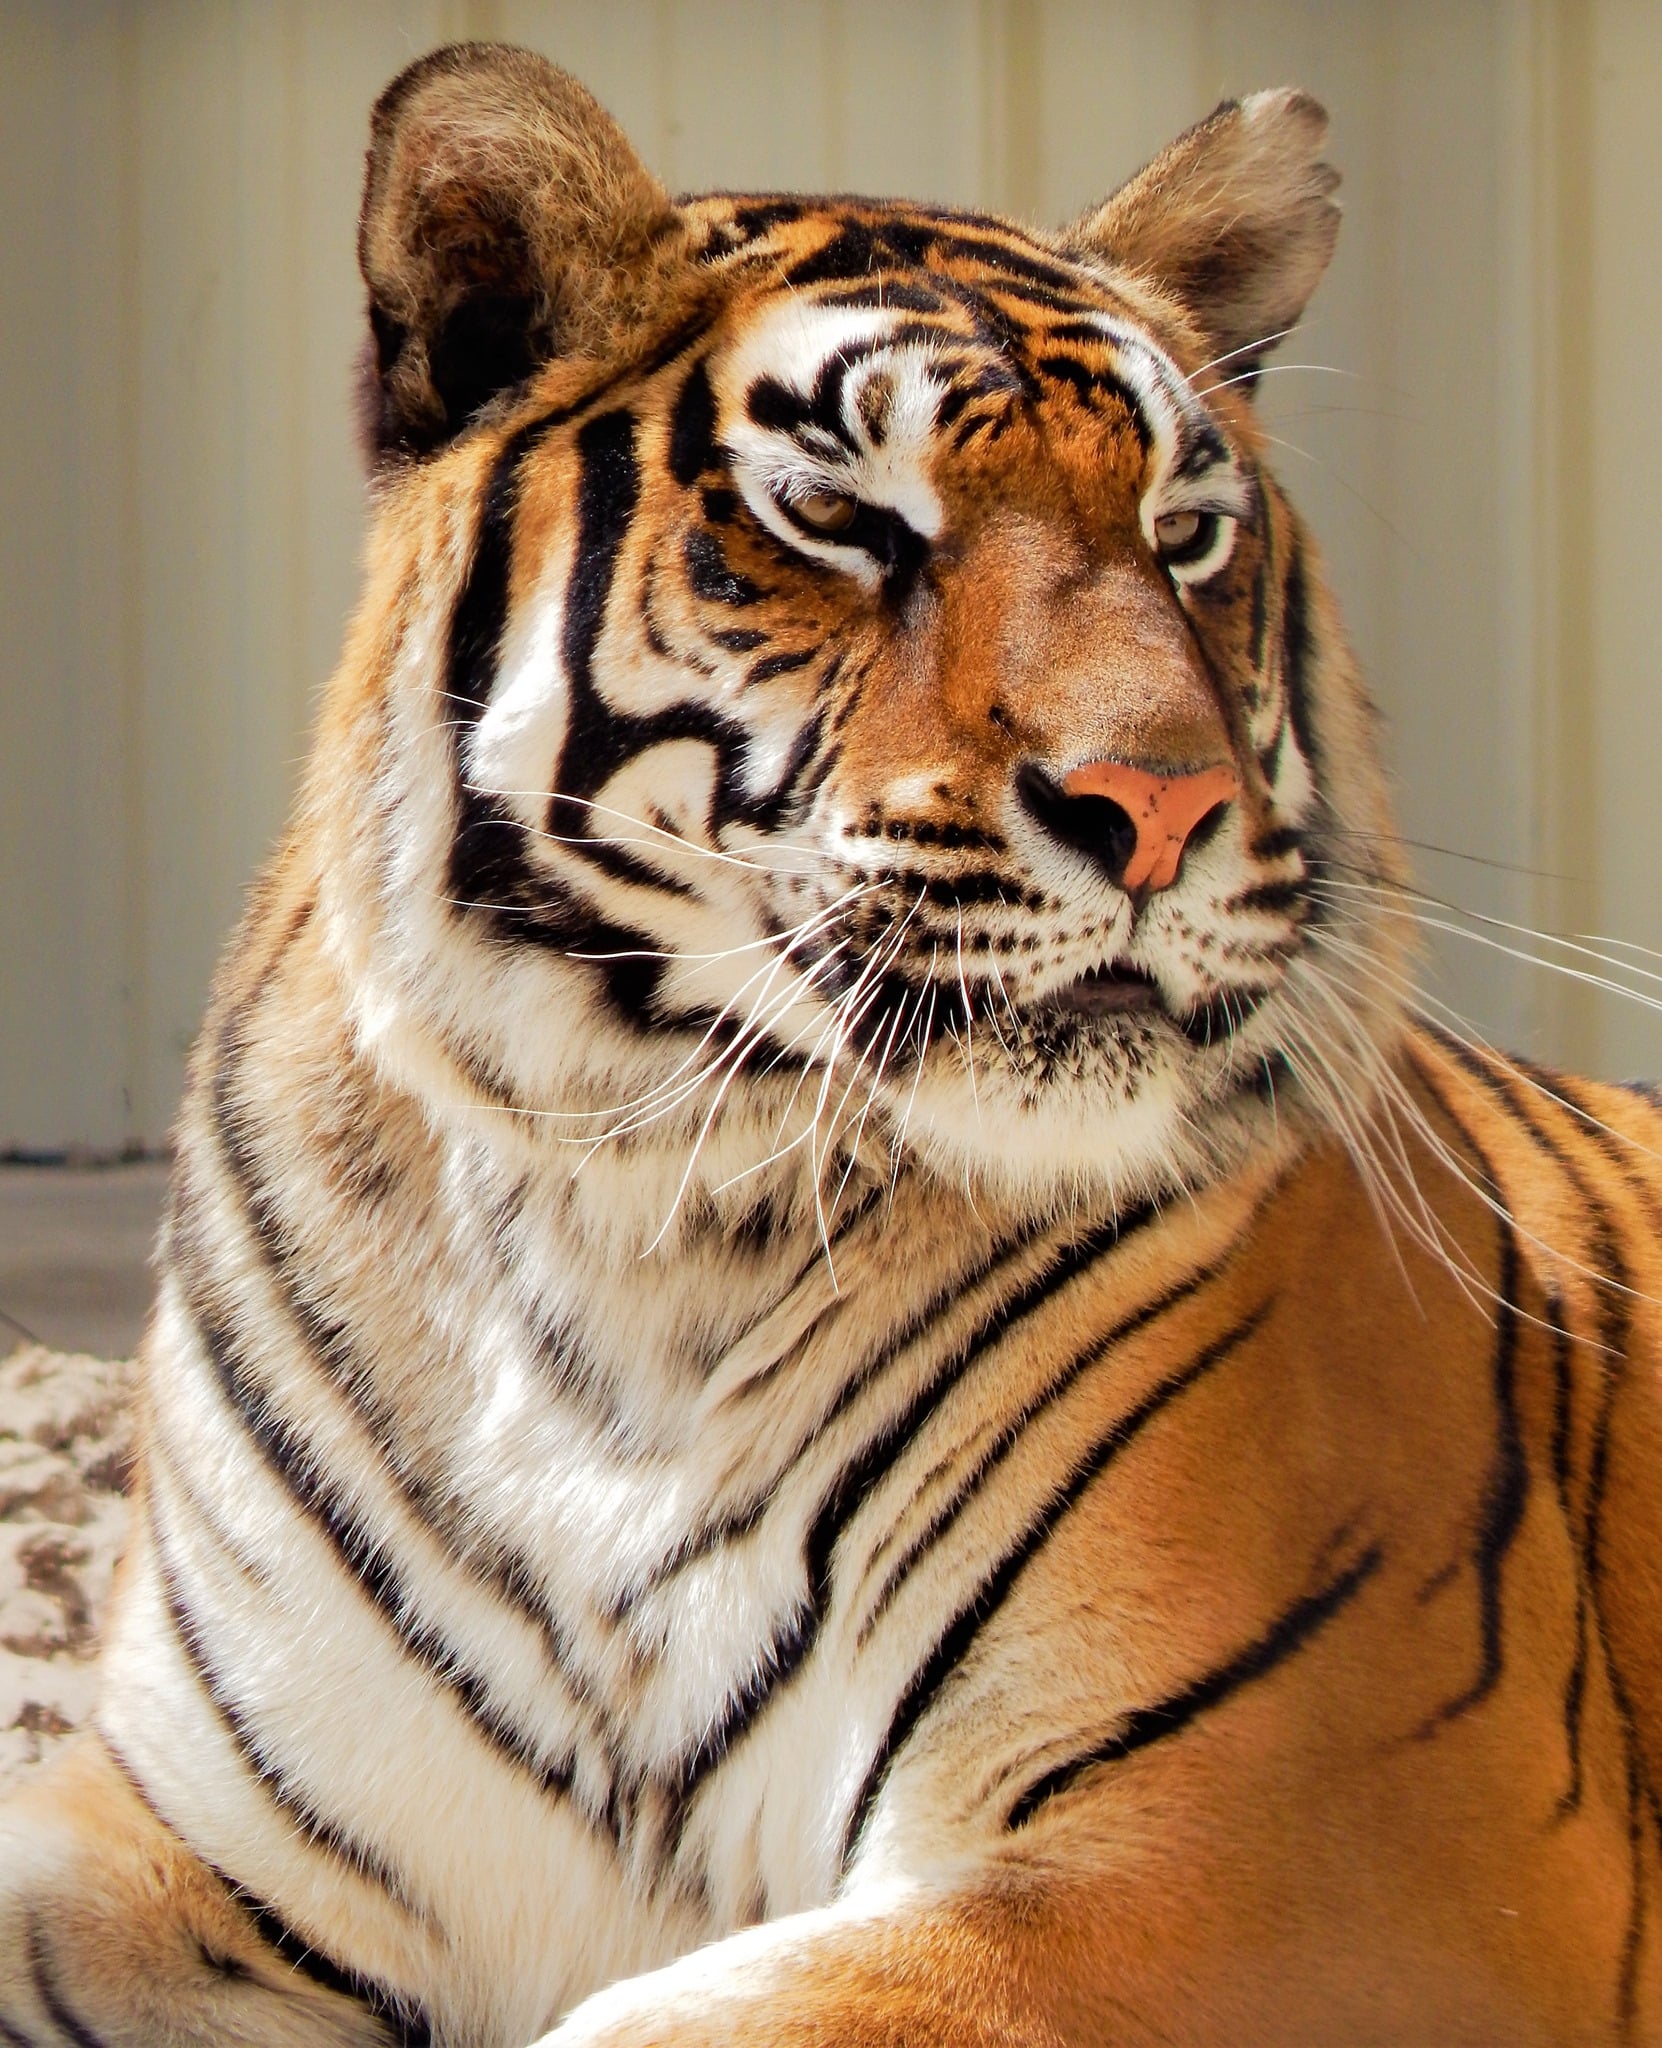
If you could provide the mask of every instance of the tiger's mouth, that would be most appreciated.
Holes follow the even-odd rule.
[[[1159,987],[1148,973],[1122,961],[1094,967],[1046,998],[1044,1007],[1071,1015],[1092,1016],[1167,1009]]]

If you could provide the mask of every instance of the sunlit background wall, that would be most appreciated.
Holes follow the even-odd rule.
[[[364,511],[350,395],[362,308],[351,248],[365,113],[387,76],[428,45],[458,35],[499,35],[540,47],[595,88],[671,186],[798,186],[889,191],[1064,221],[1226,94],[1295,80],[1329,105],[1347,215],[1333,272],[1264,389],[1282,475],[1314,521],[1389,728],[1404,823],[1427,895],[1497,919],[1662,948],[1657,791],[1662,790],[1662,5],[1649,0],[541,0],[107,0],[4,0],[0,7],[0,990],[0,1150],[107,1153],[164,1141],[213,963],[248,879],[282,823],[314,704],[353,600]],[[1532,948],[1508,929],[1427,910],[1474,936],[1433,933],[1428,989],[1498,1039],[1599,1072],[1662,1074],[1662,1018],[1511,956]]]

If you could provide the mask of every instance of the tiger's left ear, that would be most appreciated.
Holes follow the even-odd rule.
[[[1179,301],[1235,375],[1250,376],[1260,356],[1296,324],[1332,256],[1340,215],[1332,196],[1340,176],[1320,155],[1329,122],[1318,102],[1294,88],[1280,88],[1221,105],[1066,233],[1065,240],[1146,277]]]

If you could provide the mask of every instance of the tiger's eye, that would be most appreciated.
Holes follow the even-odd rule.
[[[791,509],[800,521],[818,533],[833,534],[845,531],[854,521],[858,508],[856,499],[845,495],[826,492],[814,492],[791,501]]]
[[[1201,528],[1201,514],[1195,511],[1178,511],[1159,516],[1154,523],[1155,538],[1162,548],[1173,549],[1185,547],[1195,540]]]

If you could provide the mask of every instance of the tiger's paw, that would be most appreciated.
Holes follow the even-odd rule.
[[[818,1909],[745,1930],[650,1973],[621,1981],[591,1996],[532,2048],[804,2048],[1060,2048],[1066,2036],[1021,1998],[1015,1987],[1030,1974],[1014,1964],[1009,1923],[977,1906],[938,1902],[925,1908],[916,1899]]]
[[[298,1975],[261,1944],[229,1891],[153,1815],[95,1738],[81,1737],[0,1808],[0,2043],[95,2043],[108,2048],[369,2048],[388,2037],[367,2011]]]

